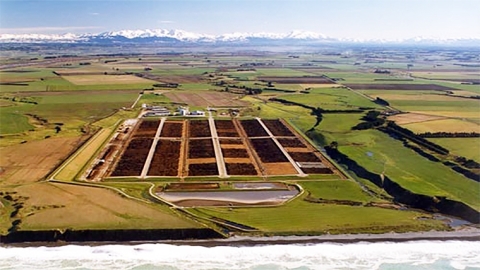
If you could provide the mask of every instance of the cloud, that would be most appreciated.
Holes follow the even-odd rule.
[[[61,33],[81,31],[99,29],[102,27],[96,26],[70,26],[58,27],[54,26],[56,27],[35,27],[13,28],[0,28],[0,33],[3,34],[32,34],[30,33],[39,34],[50,34]]]
[[[88,14],[92,16],[97,16],[101,14],[96,12],[92,12]]]
[[[159,23],[164,24],[169,24],[176,23],[174,21],[166,20],[163,20],[159,21]]]

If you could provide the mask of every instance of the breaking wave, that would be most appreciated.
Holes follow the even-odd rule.
[[[257,270],[266,269],[392,269],[480,269],[480,242],[462,241],[414,241],[398,243],[388,242],[368,243],[364,242],[348,244],[325,243],[313,244],[265,245],[249,246],[210,246],[158,244],[118,245],[85,246],[79,245],[72,245],[53,247],[22,247],[4,246],[0,247],[0,269],[159,269],[253,269]]]

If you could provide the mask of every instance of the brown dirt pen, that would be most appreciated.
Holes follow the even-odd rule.
[[[321,159],[313,153],[311,152],[289,152],[289,155],[297,162],[321,162]]]
[[[223,147],[224,144],[225,145],[242,145],[243,143],[241,139],[221,139],[219,140]]]
[[[222,148],[222,151],[224,158],[247,158],[249,157],[248,153],[246,149],[232,148]]]
[[[214,158],[215,156],[214,148],[213,147],[213,143],[211,139],[199,139],[195,140],[189,140],[189,144],[188,157],[189,159],[200,158]]]
[[[188,175],[191,176],[211,176],[218,175],[218,171],[217,164],[215,163],[201,163],[197,164],[189,164],[188,169]]]
[[[195,190],[206,190],[219,189],[220,187],[219,183],[170,183],[165,186],[164,191],[176,191]]]
[[[278,142],[284,147],[302,148],[306,148],[307,146],[300,140],[296,138],[277,138]]]
[[[178,174],[179,163],[180,155],[181,141],[171,140],[158,140],[155,151],[148,173],[148,175],[159,176],[177,176]]]
[[[208,121],[204,120],[191,120],[193,121],[189,121],[189,136],[192,137],[209,137],[211,136],[210,132],[209,125]]]
[[[163,126],[162,129],[160,136],[163,137],[182,137],[183,127],[183,122],[174,122],[166,121]]]
[[[260,123],[256,120],[244,120],[240,122],[242,126],[248,137],[257,137],[268,136],[267,132],[264,130]]]
[[[304,173],[311,174],[333,174],[333,171],[329,168],[302,168],[302,170]]]
[[[112,174],[112,176],[139,176],[143,168],[144,164],[152,143],[154,139],[148,138],[133,138],[130,142],[125,151],[121,157],[115,169]]]
[[[217,133],[219,137],[240,137],[240,136],[235,126],[231,120],[216,120],[215,122],[216,130],[217,128]]]
[[[261,120],[274,136],[294,136],[294,135],[290,130],[290,129],[285,126],[280,120],[276,119],[277,120]]]
[[[226,163],[225,166],[226,164],[227,173],[230,175],[256,175],[258,174],[253,164],[249,163]]]
[[[285,156],[277,146],[272,139],[268,138],[269,139],[251,139],[250,141],[253,146],[254,149],[263,163],[268,163],[287,162],[288,160]]]
[[[160,122],[160,120],[142,120],[133,136],[134,137],[153,137],[156,133],[157,130]]]

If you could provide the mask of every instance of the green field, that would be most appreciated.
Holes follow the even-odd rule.
[[[2,112],[2,108],[0,108],[1,121],[0,122],[0,133],[1,135],[8,134],[12,134],[21,133],[30,130],[34,128],[28,121],[28,117],[26,116],[8,112]]]
[[[275,207],[265,208],[236,208],[232,210],[221,208],[208,208],[197,210],[201,213],[226,219],[258,229],[266,234],[275,234],[314,235],[330,233],[332,234],[345,233],[379,233],[387,231],[394,231],[398,232],[407,231],[418,231],[444,228],[440,221],[435,222],[431,220],[417,220],[423,215],[419,213],[371,207],[355,207],[339,205],[308,203],[301,199],[297,199],[287,205],[276,208]]]
[[[462,156],[468,159],[472,159],[476,161],[476,162],[480,162],[480,144],[478,138],[429,138],[429,140],[449,150],[454,155]]]
[[[357,94],[345,88],[319,88],[310,90],[308,94],[303,94],[283,95],[279,98],[315,107],[319,107],[323,109],[330,110],[348,110],[362,108],[379,108],[380,106]]]

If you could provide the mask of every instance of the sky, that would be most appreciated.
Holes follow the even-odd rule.
[[[217,35],[238,32],[255,32],[288,33],[295,30],[314,32],[335,38],[376,39],[396,40],[421,36],[437,38],[480,38],[480,0],[80,0],[0,0],[0,34],[28,34],[99,33],[109,31],[147,29],[175,29],[204,34]]]

